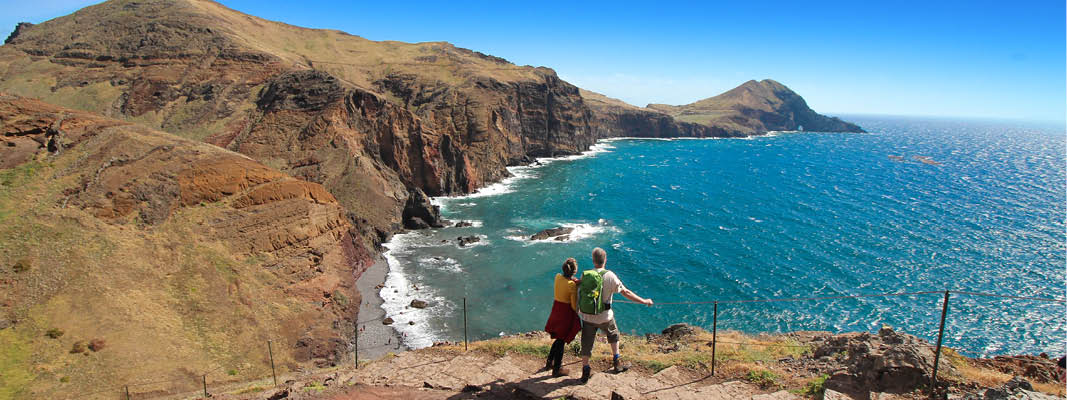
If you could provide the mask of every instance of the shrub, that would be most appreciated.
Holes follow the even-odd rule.
[[[97,352],[101,350],[105,347],[106,347],[106,342],[102,339],[97,338],[90,341],[89,345],[88,343],[88,348],[94,352]]]
[[[30,270],[32,267],[32,261],[28,259],[21,259],[15,263],[12,267],[13,271],[17,273],[21,273]]]
[[[745,380],[764,388],[775,386],[778,386],[778,380],[781,378],[776,374],[768,370],[764,370],[753,370],[748,372],[745,376]]]
[[[53,339],[57,339],[62,336],[64,335],[64,331],[60,329],[56,328],[51,328],[46,332],[46,336]]]
[[[822,397],[825,390],[825,382],[829,377],[829,375],[824,374],[818,377],[807,383],[803,390],[803,394],[811,396],[817,399]]]
[[[73,342],[72,348],[69,352],[73,354],[84,353],[87,351],[86,344],[84,341],[78,341],[74,343]]]
[[[227,371],[227,374],[230,376],[236,376],[238,373],[239,372],[235,369],[231,369]]]

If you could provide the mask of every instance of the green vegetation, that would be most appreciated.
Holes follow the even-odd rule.
[[[26,389],[35,378],[30,365],[31,345],[18,337],[14,329],[0,329],[0,398],[7,399],[18,398],[20,392]]]
[[[34,160],[22,164],[13,168],[0,170],[0,187],[6,188],[9,187],[18,187],[24,185],[32,179],[40,170],[49,164]]]
[[[521,354],[543,357],[547,357],[551,347],[550,344],[537,343],[520,338],[503,338],[495,340],[487,341],[479,343],[475,348],[482,351],[488,352],[497,356],[503,356],[510,353]]]
[[[822,398],[825,388],[824,386],[826,381],[829,377],[829,375],[823,374],[807,383],[807,384],[800,392],[800,394],[807,395],[817,399]]]
[[[756,369],[748,372],[744,377],[744,379],[763,388],[767,388],[780,386],[779,381],[782,378],[777,374],[771,371],[763,369]]]
[[[51,328],[46,332],[46,336],[53,339],[57,339],[62,336],[63,336],[64,332],[63,330],[56,328]]]

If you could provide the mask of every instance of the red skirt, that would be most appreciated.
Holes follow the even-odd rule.
[[[548,320],[545,326],[545,331],[554,339],[561,339],[567,342],[571,342],[580,331],[581,326],[578,314],[571,308],[569,303],[554,301],[552,309]]]

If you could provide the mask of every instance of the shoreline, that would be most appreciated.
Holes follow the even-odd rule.
[[[367,268],[357,280],[356,286],[361,296],[361,302],[359,308],[359,319],[357,323],[359,332],[358,345],[358,353],[361,360],[368,360],[377,359],[389,353],[394,353],[409,350],[407,346],[402,343],[402,338],[399,332],[390,325],[384,325],[381,321],[386,317],[386,313],[380,292],[390,268],[384,256],[379,255],[372,266]]]

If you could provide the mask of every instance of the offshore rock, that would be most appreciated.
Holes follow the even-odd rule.
[[[557,227],[543,230],[531,236],[529,240],[543,240],[551,238],[557,238],[564,235],[568,235],[573,232],[574,228],[568,227]]]
[[[403,211],[403,223],[406,229],[423,229],[431,227],[440,228],[444,226],[443,221],[440,216],[440,207],[432,204],[428,196],[420,189],[415,188],[411,190]]]
[[[464,247],[471,244],[479,242],[481,238],[477,236],[469,236],[465,237],[458,237],[457,240],[458,244],[460,247]]]

